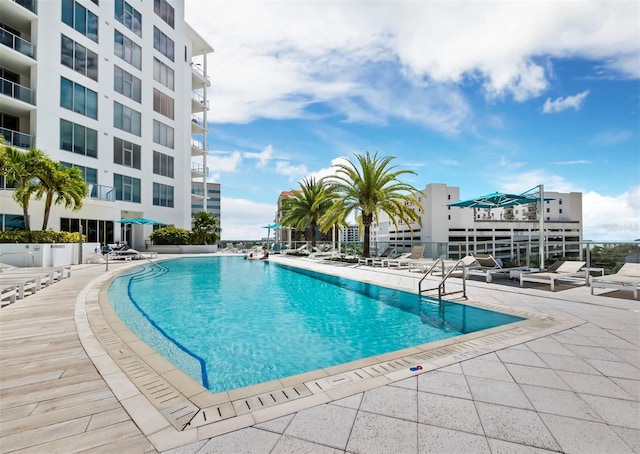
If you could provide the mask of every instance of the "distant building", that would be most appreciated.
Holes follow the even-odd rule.
[[[434,243],[425,252],[425,256],[437,257],[446,253],[441,249],[445,243],[450,257],[465,256],[468,252],[503,251],[506,256],[512,256],[514,251],[505,249],[507,243],[528,242],[539,242],[539,226],[537,204],[531,204],[499,209],[482,209],[451,207],[447,205],[460,200],[459,188],[437,183],[430,183],[417,196],[425,211],[421,214],[422,226],[416,223],[412,225],[413,235],[408,225],[399,223],[399,229],[395,228],[389,217],[382,212],[379,223],[373,225],[371,231],[371,240],[380,244],[394,244],[402,248],[409,248],[413,242]],[[582,193],[577,192],[565,193],[545,191],[544,197],[553,199],[545,201],[543,210],[545,238],[547,256],[577,256],[579,252],[578,242],[582,241]]]
[[[0,93],[0,132],[10,145],[19,149],[40,148],[55,160],[80,169],[91,190],[81,211],[73,212],[54,205],[48,226],[54,230],[79,231],[80,226],[90,242],[110,243],[124,239],[140,246],[153,227],[142,224],[131,230],[116,221],[127,218],[145,217],[190,230],[192,213],[206,206],[210,212],[221,215],[215,199],[220,187],[207,181],[207,114],[209,107],[206,89],[210,85],[207,57],[214,49],[184,21],[184,0],[0,0],[1,21],[0,74],[3,89]],[[22,209],[12,200],[12,189],[0,174],[0,229],[20,229],[23,225]],[[29,212],[32,229],[40,228],[43,216],[42,203],[32,200]]]
[[[363,241],[359,234],[359,229],[357,224],[355,225],[350,225],[347,227],[341,227],[341,242],[356,242]]]

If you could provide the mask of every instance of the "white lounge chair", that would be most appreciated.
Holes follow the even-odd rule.
[[[551,291],[555,291],[555,281],[564,281],[577,282],[582,281],[586,284],[588,275],[587,271],[583,270],[586,262],[582,261],[565,261],[556,266],[553,266],[550,270],[535,272],[524,272],[520,274],[520,287],[523,287],[524,282],[530,282],[550,284]]]
[[[402,268],[405,267],[409,267],[413,263],[421,260],[424,250],[424,245],[414,245],[411,252],[408,256],[403,258],[387,259],[382,261],[382,266]]]
[[[638,291],[640,287],[640,263],[625,263],[617,272],[609,275],[601,276],[591,276],[590,281],[592,296],[594,293],[594,288],[609,288],[621,290],[629,290],[633,292],[633,298],[638,300]]]
[[[510,277],[510,270],[526,270],[526,267],[503,267],[501,261],[497,260],[490,254],[486,255],[482,254],[472,254],[479,266],[467,269],[467,277],[472,276],[477,276],[484,277],[488,284],[492,281],[493,276],[505,276]]]
[[[359,257],[358,262],[359,265],[371,265],[375,266],[376,262],[390,257],[395,251],[395,247],[389,245],[382,253],[377,256],[369,257]]]

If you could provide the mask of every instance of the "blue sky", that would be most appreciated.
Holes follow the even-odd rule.
[[[407,181],[420,189],[433,181],[459,187],[462,199],[496,191],[523,192],[542,183],[548,191],[583,192],[584,239],[634,240],[640,237],[640,3],[633,1],[586,2],[576,1],[459,2],[329,1],[236,1],[186,0],[186,20],[216,49],[207,62],[212,79],[208,137],[211,179],[222,184],[222,239],[253,239],[267,235],[262,226],[273,221],[279,192],[296,188],[303,177],[329,175],[334,162],[367,151],[394,156],[396,166],[417,172]]]

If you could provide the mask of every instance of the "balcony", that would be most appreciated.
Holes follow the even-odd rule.
[[[191,194],[193,195],[200,196],[204,197],[204,189],[199,187],[191,187]]]
[[[29,149],[33,146],[34,140],[33,136],[6,128],[0,128],[0,133],[4,138],[7,143],[12,146],[23,149]]]
[[[206,86],[210,86],[210,77],[204,73],[203,69],[202,68],[199,64],[190,63],[190,65],[194,74],[200,79],[204,82],[206,82]]]
[[[204,154],[205,153],[204,144],[201,142],[197,140],[192,138],[191,141],[191,147],[192,151],[191,155],[194,156],[200,156]]]
[[[202,118],[199,117],[193,114],[191,119],[192,125],[192,133],[202,133],[206,131],[205,124]]]
[[[6,30],[0,28],[0,43],[34,60],[36,59],[36,48],[33,44]]]
[[[35,91],[27,87],[18,84],[3,78],[0,78],[0,93],[5,95],[32,105],[35,105]]]
[[[115,198],[116,192],[114,187],[112,187],[101,185],[90,185],[90,194],[88,197],[91,199],[98,200],[102,201],[115,202]]]
[[[198,111],[209,110],[209,104],[208,100],[205,100],[204,96],[200,93],[196,91],[192,91],[192,110],[197,112]]]
[[[193,176],[200,176],[205,175],[205,172],[209,169],[207,169],[202,165],[198,163],[192,161],[191,166],[191,172]]]
[[[37,14],[37,0],[13,0],[15,3],[21,6],[34,13],[35,14]]]

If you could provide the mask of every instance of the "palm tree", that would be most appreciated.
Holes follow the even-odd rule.
[[[42,229],[46,231],[52,205],[64,205],[65,208],[70,208],[74,211],[78,211],[82,208],[84,199],[89,193],[89,188],[84,179],[82,171],[78,168],[72,167],[63,167],[61,163],[56,161],[49,160],[40,165],[37,170],[37,175],[40,181],[36,186],[36,198],[41,199],[44,195],[45,199],[44,215]]]
[[[219,234],[221,230],[218,218],[212,214],[204,211],[200,211],[193,216],[192,221],[192,231],[194,238],[194,244],[215,244],[219,238]]]
[[[38,170],[48,158],[46,156],[42,150],[32,148],[26,152],[19,151],[18,149],[3,144],[0,153],[0,171],[5,177],[9,184],[17,183],[12,195],[14,199],[23,210],[24,226],[26,231],[30,231],[30,225],[28,212],[31,196],[37,192],[38,178]]]
[[[292,195],[282,201],[282,210],[284,214],[280,220],[280,224],[300,230],[304,230],[309,226],[312,245],[314,248],[316,244],[316,231],[320,219],[329,209],[333,203],[333,198],[326,185],[323,182],[311,177],[299,183],[300,187],[300,191],[293,191]]]
[[[410,184],[399,181],[398,177],[407,174],[416,174],[410,170],[398,170],[389,164],[395,157],[390,156],[379,159],[377,153],[372,155],[367,151],[365,155],[355,154],[359,167],[350,161],[336,165],[337,171],[336,175],[328,178],[329,189],[334,195],[337,201],[325,215],[322,221],[323,225],[336,223],[345,219],[354,212],[359,223],[364,229],[364,236],[363,255],[368,258],[370,254],[370,228],[374,219],[378,221],[380,211],[389,216],[397,230],[399,220],[406,224],[412,232],[411,222],[420,222],[420,213],[423,209],[415,194],[418,190]]]

